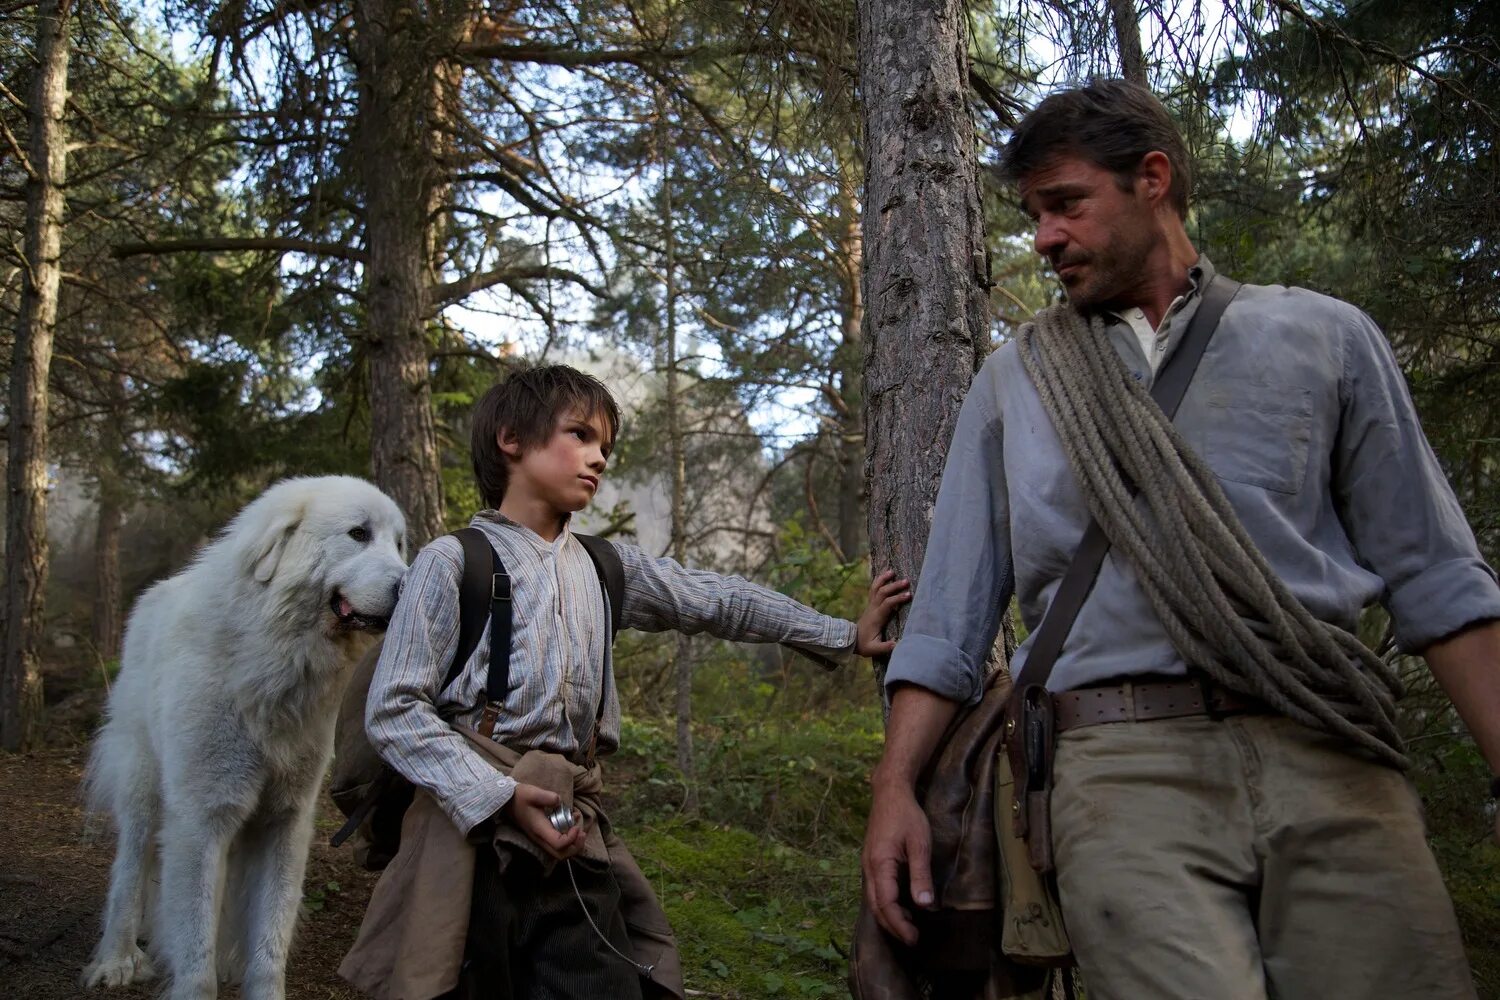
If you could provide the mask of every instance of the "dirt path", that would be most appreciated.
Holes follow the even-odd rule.
[[[107,835],[94,844],[86,841],[77,790],[86,750],[81,747],[0,756],[0,996],[8,1000],[70,1000],[87,995],[77,982],[95,942],[114,844]],[[346,852],[326,847],[335,807],[324,798],[305,886],[306,911],[300,923],[288,973],[288,998],[352,1000],[360,995],[338,980],[335,969],[354,936],[375,878],[354,866]],[[95,995],[145,1000],[157,996],[156,983]]]

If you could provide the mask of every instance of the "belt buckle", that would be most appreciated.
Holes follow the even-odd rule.
[[[1219,707],[1215,693],[1217,686],[1206,674],[1198,673],[1194,678],[1199,688],[1205,714],[1211,721],[1222,721],[1229,717],[1232,713]]]

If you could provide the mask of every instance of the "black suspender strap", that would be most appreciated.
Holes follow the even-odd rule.
[[[486,739],[491,738],[509,687],[509,672],[512,647],[513,615],[511,580],[494,548],[485,542],[489,550],[488,615],[490,642],[489,668],[486,683],[486,702],[477,729]]]
[[[463,571],[459,591],[459,639],[455,654],[439,691],[446,690],[458,676],[475,650],[489,623],[487,612],[490,602],[491,578],[496,557],[492,547],[479,528],[465,527],[452,533],[463,547]]]
[[[510,687],[509,676],[513,637],[512,582],[497,552],[478,528],[468,528],[455,532],[464,547],[464,576],[460,592],[460,643],[444,687],[456,677],[473,652],[487,623],[490,636],[490,661],[486,684],[486,701],[477,730],[485,737],[491,738]],[[575,533],[594,565],[606,602],[612,637],[618,632],[624,593],[623,565],[613,545],[603,538]],[[608,694],[601,683],[593,730],[589,738],[587,756],[592,760]],[[487,617],[479,608],[488,607]]]
[[[573,536],[581,543],[594,565],[605,599],[611,644],[619,630],[625,590],[623,564],[612,542],[598,536],[577,533]],[[593,765],[607,700],[606,679],[601,674],[600,691],[593,728],[585,747],[585,761],[588,766]]]
[[[1015,678],[1015,688],[1018,692],[1024,686],[1045,685],[1080,610],[1095,582],[1110,544],[1097,520],[1091,520],[1039,627],[1020,677]],[[1153,386],[1151,395],[1168,419],[1172,420],[1197,369],[1207,346],[1226,309],[1241,287],[1240,283],[1217,274],[1211,280],[1177,350],[1167,363]]]

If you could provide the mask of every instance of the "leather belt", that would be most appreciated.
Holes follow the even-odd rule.
[[[1077,689],[1054,695],[1056,731],[1061,732],[1082,726],[1129,721],[1145,721],[1204,715],[1213,717],[1271,711],[1264,703],[1205,681],[1184,679],[1180,680],[1124,681],[1118,684]]]

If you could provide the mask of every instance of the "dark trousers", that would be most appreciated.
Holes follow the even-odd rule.
[[[517,852],[502,875],[495,852],[482,845],[477,851],[473,901],[460,986],[446,1000],[641,1000],[643,988],[636,968],[610,950],[589,925],[569,877],[568,865],[559,863],[548,876],[534,858]],[[619,911],[620,891],[613,874],[574,859],[571,867],[588,914],[620,952],[631,954],[624,921]]]

